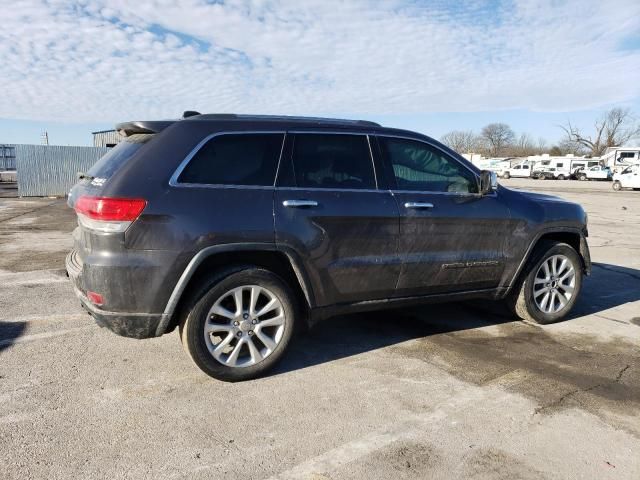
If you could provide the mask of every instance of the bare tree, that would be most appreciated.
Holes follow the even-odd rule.
[[[637,124],[630,110],[621,108],[614,108],[602,114],[602,117],[595,122],[595,131],[593,135],[585,135],[569,121],[566,126],[561,126],[566,135],[566,141],[578,144],[585,148],[591,156],[600,156],[605,153],[606,149],[610,147],[620,146],[632,139],[640,136],[640,124]]]
[[[514,153],[520,156],[524,156],[533,155],[537,153],[537,148],[532,138],[529,134],[525,133],[521,133],[518,138],[515,144],[516,148]]]
[[[546,140],[540,137],[536,142],[530,134],[523,132],[516,137],[512,144],[508,145],[502,149],[502,155],[518,157],[522,157],[544,153],[546,149]]]
[[[503,153],[506,148],[514,143],[515,135],[512,129],[507,125],[503,123],[493,123],[484,127],[481,132],[481,136],[488,144],[490,154],[494,156],[498,156]]]
[[[555,156],[564,156],[568,154],[572,154],[578,156],[586,155],[588,152],[584,146],[576,142],[572,141],[567,138],[561,140],[549,150],[550,155]]]
[[[586,155],[589,153],[585,146],[575,141],[566,138],[561,140],[558,144],[558,146],[562,153],[562,155],[572,154],[577,155]]]
[[[542,137],[538,137],[537,148],[537,153],[540,154],[544,153],[547,149],[548,148],[546,139]]]
[[[441,137],[441,141],[450,148],[459,153],[471,153],[476,152],[479,147],[479,143],[476,134],[472,131],[459,131],[455,130],[447,133]]]
[[[549,154],[552,156],[563,156],[564,154],[560,147],[558,145],[553,145],[549,151]]]

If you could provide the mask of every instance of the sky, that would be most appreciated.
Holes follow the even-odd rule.
[[[65,0],[0,0],[0,143],[40,143],[40,134],[46,130],[51,144],[90,145],[91,131],[111,128],[116,122],[140,119],[177,118],[185,111],[304,115],[370,119],[386,125],[415,130],[438,138],[452,129],[478,131],[489,122],[506,122],[515,130],[553,143],[563,135],[558,126],[569,120],[587,130],[607,108],[618,106],[632,109],[640,118],[640,1],[632,0],[446,1],[376,0],[236,0],[224,1],[186,0]]]

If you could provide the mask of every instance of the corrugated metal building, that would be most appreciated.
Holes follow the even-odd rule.
[[[9,144],[0,144],[0,171],[15,170],[16,168],[15,145]]]
[[[105,130],[101,131],[92,132],[93,138],[93,147],[112,147],[119,143],[122,137],[118,134],[116,130]]]
[[[17,174],[18,192],[19,196],[61,196],[66,195],[72,186],[77,182],[77,172],[87,172],[99,158],[109,151],[109,148],[101,147],[59,146],[44,145],[15,145],[15,159]]]

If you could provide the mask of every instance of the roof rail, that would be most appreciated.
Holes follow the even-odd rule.
[[[314,117],[275,115],[261,115],[239,114],[225,113],[201,114],[196,111],[184,111],[182,118],[186,120],[255,120],[312,123],[330,125],[354,125],[380,127],[381,125],[373,121]],[[175,120],[161,120],[159,121],[133,121],[120,123],[115,126],[115,130],[122,136],[127,136],[135,134],[154,133],[158,133],[177,121]]]
[[[241,114],[225,113],[213,113],[211,114],[203,114],[199,115],[198,119],[207,120],[248,120],[253,119],[257,120],[278,121],[307,122],[333,124],[357,125],[381,127],[381,125],[375,122],[366,120],[339,119],[335,118],[317,117],[294,116],[280,115]]]

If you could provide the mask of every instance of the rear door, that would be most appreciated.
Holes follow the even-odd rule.
[[[379,136],[378,141],[386,167],[386,176],[391,179],[393,195],[396,199],[400,213],[400,236],[399,249],[403,265],[396,292],[399,297],[492,288],[498,285],[505,267],[505,245],[511,231],[509,210],[497,192],[480,196],[477,175],[456,159],[434,145],[415,139]]]
[[[379,190],[368,137],[364,134],[316,132],[293,132],[287,135],[288,139],[280,166],[274,204],[276,241],[280,247],[294,254],[304,266],[312,285],[315,302],[318,306],[383,298],[392,296],[400,271],[400,260],[398,254],[399,217],[396,203],[389,190]]]

